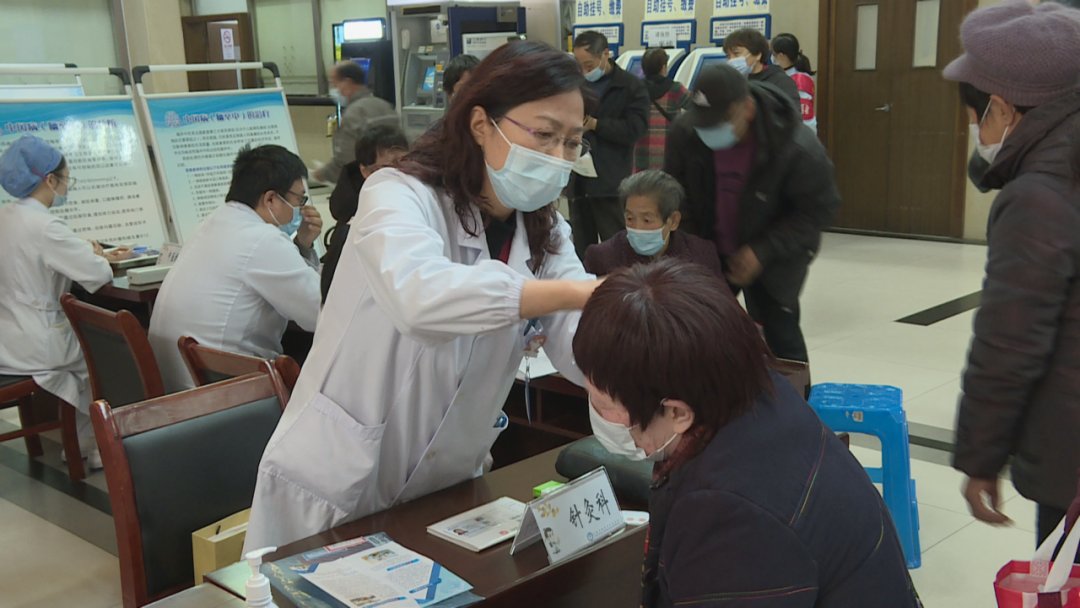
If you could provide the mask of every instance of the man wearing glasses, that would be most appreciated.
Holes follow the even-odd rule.
[[[322,231],[322,219],[305,194],[306,167],[300,158],[279,145],[242,148],[234,163],[232,180],[226,201],[203,221],[193,238],[184,243],[181,254],[162,285],[152,313],[149,336],[168,392],[191,388],[194,383],[179,353],[177,342],[181,336],[191,336],[204,345],[235,353],[270,358],[282,353],[281,338],[290,319],[307,331],[314,331],[320,305],[319,260],[312,246]]]

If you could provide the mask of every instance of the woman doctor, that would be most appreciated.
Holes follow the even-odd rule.
[[[0,206],[0,311],[0,374],[30,376],[46,391],[76,407],[78,433],[84,453],[88,453],[90,468],[101,468],[101,459],[96,449],[90,419],[86,414],[90,400],[88,372],[77,340],[60,306],[59,297],[70,289],[73,280],[92,293],[112,280],[112,270],[101,246],[77,237],[64,221],[49,211],[66,203],[68,190],[75,182],[60,151],[37,137],[25,136],[13,143],[0,158],[0,186],[18,201]],[[117,252],[110,255],[120,260],[127,252]]]
[[[526,348],[541,342],[558,370],[580,385],[584,380],[572,362],[571,342],[582,307],[598,283],[575,256],[569,228],[552,204],[568,182],[570,170],[583,149],[584,79],[572,58],[542,43],[513,42],[496,49],[481,63],[440,126],[424,135],[396,169],[381,169],[366,181],[304,371],[261,461],[245,549],[290,542],[480,475],[490,447],[507,423],[501,411]]]

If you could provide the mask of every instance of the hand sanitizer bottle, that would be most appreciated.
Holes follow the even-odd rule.
[[[260,568],[263,556],[278,549],[275,547],[267,547],[248,552],[245,557],[251,569],[251,575],[246,584],[246,602],[248,606],[262,608],[277,608],[273,601],[269,579],[261,573]]]

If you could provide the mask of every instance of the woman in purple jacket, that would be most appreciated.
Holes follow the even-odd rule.
[[[673,176],[658,170],[645,170],[632,175],[623,180],[619,187],[619,198],[624,209],[625,229],[603,243],[589,246],[583,261],[585,270],[600,277],[633,264],[644,263],[666,256],[678,258],[703,265],[718,277],[723,279],[723,270],[715,245],[706,240],[678,230],[681,219],[680,208],[685,197],[683,188]]]
[[[862,467],[781,375],[772,370],[766,348],[754,324],[716,277],[697,265],[665,260],[611,274],[585,306],[573,345],[576,362],[586,377],[593,431],[607,450],[632,458],[656,461],[643,577],[644,607],[695,606],[700,608],[743,605],[759,608],[909,608],[921,605],[906,571],[904,557],[887,509]]]

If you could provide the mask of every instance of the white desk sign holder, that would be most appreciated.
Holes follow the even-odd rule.
[[[626,525],[604,467],[600,467],[558,489],[534,500],[527,505],[521,526],[510,550],[511,555],[541,539],[552,564],[562,561],[595,544],[623,530]]]

